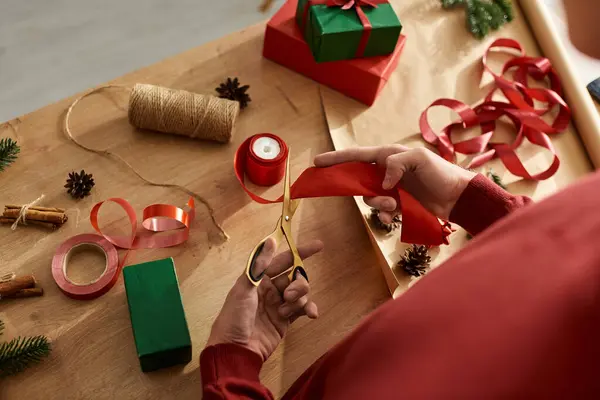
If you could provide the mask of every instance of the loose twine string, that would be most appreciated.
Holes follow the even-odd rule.
[[[239,103],[223,99],[149,85],[137,84],[132,88],[122,85],[105,85],[92,90],[82,95],[75,100],[68,109],[64,119],[64,131],[68,139],[84,150],[100,155],[117,160],[128,168],[141,180],[147,184],[152,186],[176,189],[193,197],[203,204],[208,210],[213,223],[218,229],[224,239],[228,240],[229,236],[216,219],[214,209],[204,197],[182,185],[155,182],[144,177],[127,161],[119,155],[107,150],[100,150],[89,147],[81,143],[73,136],[70,126],[70,118],[74,108],[82,100],[91,95],[105,90],[114,88],[131,91],[128,115],[130,123],[136,127],[157,130],[167,133],[174,133],[191,137],[226,142],[230,140],[237,115],[239,111]]]
[[[19,223],[20,222],[21,222],[25,225],[27,225],[26,220],[26,214],[30,207],[32,207],[38,204],[45,196],[46,195],[42,194],[38,198],[31,202],[21,207],[19,214],[15,221],[11,226],[11,230],[16,230]]]

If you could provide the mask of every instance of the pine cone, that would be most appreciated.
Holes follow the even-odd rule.
[[[221,83],[219,87],[215,89],[219,95],[219,97],[236,101],[240,102],[240,108],[243,109],[248,106],[248,104],[251,100],[250,96],[245,92],[251,87],[248,85],[241,86],[237,77],[232,80],[231,78],[227,78],[226,82]]]
[[[431,261],[431,257],[429,255],[427,246],[413,244],[412,246],[406,249],[404,254],[401,258],[397,265],[410,275],[417,277],[424,275],[426,273]]]
[[[396,215],[393,219],[391,224],[387,224],[382,222],[379,217],[379,210],[372,208],[370,216],[370,220],[374,228],[385,231],[389,233],[397,229],[401,226],[402,221],[399,215]]]
[[[80,173],[74,172],[69,173],[69,177],[64,187],[68,188],[68,192],[73,198],[77,199],[81,199],[89,195],[92,188],[95,184],[92,174],[86,174],[83,169]]]

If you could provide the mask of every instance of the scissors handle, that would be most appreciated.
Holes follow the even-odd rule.
[[[254,269],[256,261],[263,249],[265,244],[265,240],[262,240],[257,246],[253,252],[252,257],[249,264],[247,269],[246,274],[249,279],[255,286],[259,284],[264,275],[266,270],[262,271],[259,275],[254,275]]]
[[[297,279],[297,273],[298,273],[303,276],[306,280],[307,282],[309,281],[308,276],[305,270],[302,266],[296,266],[292,271],[292,275],[290,278],[291,281],[293,281]]]

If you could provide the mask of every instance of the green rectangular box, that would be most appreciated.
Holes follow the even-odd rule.
[[[301,31],[310,48],[316,63],[351,59],[355,58],[364,30],[355,8],[344,10],[340,7],[333,7],[323,4],[310,5],[305,22],[304,17],[305,8],[309,0],[298,0],[296,15],[296,21]],[[377,4],[376,8],[368,6],[361,6],[371,25],[372,29],[363,56],[368,57],[386,55],[393,53],[399,38],[402,28],[400,21],[392,7],[389,3]]]
[[[124,281],[135,343],[142,371],[147,372],[179,364],[185,364],[191,361],[192,352],[190,335],[185,316],[173,259],[169,258],[130,266],[123,268]]]

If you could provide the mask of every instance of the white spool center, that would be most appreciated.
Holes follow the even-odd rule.
[[[275,159],[281,152],[281,148],[278,141],[270,137],[264,136],[266,137],[261,137],[255,140],[253,144],[252,149],[255,155],[262,159],[269,160]]]

